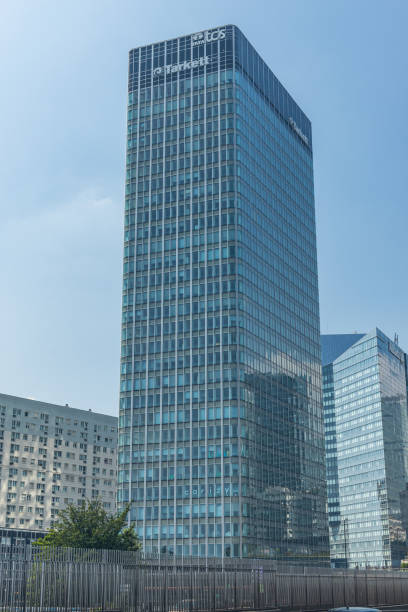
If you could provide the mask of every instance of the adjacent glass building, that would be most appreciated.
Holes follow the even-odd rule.
[[[325,420],[331,562],[336,567],[380,567],[399,566],[402,558],[406,555],[407,513],[404,509],[407,497],[408,467],[407,359],[401,349],[378,329],[366,334],[322,335],[323,393]]]
[[[146,550],[180,555],[264,557],[319,564],[328,560],[323,421],[321,399],[321,373],[311,123],[236,26],[228,25],[131,50],[129,62],[127,169],[124,248],[118,506],[131,502],[130,520],[134,522]]]

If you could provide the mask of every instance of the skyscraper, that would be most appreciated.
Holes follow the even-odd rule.
[[[127,171],[125,215],[118,506],[131,502],[130,520],[134,522],[146,550],[201,556],[264,556],[296,562],[321,562],[328,557],[323,426],[321,400],[320,348],[311,123],[237,27],[229,25],[131,50],[129,60]]]
[[[408,478],[408,419],[406,354],[379,329],[366,334],[322,335],[323,386],[326,438],[326,450],[331,557],[333,565],[353,567],[380,567],[399,566],[407,551],[406,544],[407,513],[404,508]]]
[[[363,334],[339,334],[335,335],[322,335],[321,339],[322,349],[322,373],[325,439],[326,472],[327,482],[328,512],[331,563],[333,567],[344,568],[348,567],[348,524],[347,519],[341,520],[340,510],[337,441],[335,410],[334,381],[333,361],[365,335]]]

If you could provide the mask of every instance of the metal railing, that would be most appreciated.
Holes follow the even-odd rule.
[[[277,608],[326,608],[347,605],[367,605],[376,606],[408,603],[408,573],[395,570],[335,570],[312,567],[303,568],[279,565],[269,560],[184,558],[146,555],[123,551],[1,546],[0,551],[0,610],[10,612],[46,612],[115,610],[141,612],[182,612],[236,610],[255,610]]]

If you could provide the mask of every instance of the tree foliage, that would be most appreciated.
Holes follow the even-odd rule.
[[[104,509],[101,500],[86,500],[80,507],[70,503],[58,513],[57,521],[44,537],[36,541],[36,544],[46,547],[50,546],[97,549],[140,550],[141,544],[133,528],[127,526],[128,506],[121,512],[111,515]]]

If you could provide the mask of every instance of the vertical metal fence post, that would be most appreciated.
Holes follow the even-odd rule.
[[[167,612],[167,568],[165,568],[164,575],[164,605],[163,612]]]
[[[369,600],[368,602],[369,597],[368,592],[368,584],[367,567],[365,570],[365,576],[366,598],[365,596],[366,601],[365,602],[368,607],[369,604]]]
[[[193,610],[193,567],[191,562],[190,561],[189,572],[190,576],[189,585],[189,600],[190,598],[189,604],[189,608],[190,612],[194,611]]]
[[[71,596],[71,585],[72,575],[71,577],[72,569],[72,565],[70,561],[68,564],[68,575],[67,594],[67,607],[66,605],[67,610],[68,610],[70,606]]]
[[[347,572],[343,571],[343,588],[344,602],[344,606],[347,607],[346,587],[346,573]]]
[[[277,600],[277,570],[276,568],[273,572],[274,579],[273,580],[274,601],[274,604],[273,604],[275,608],[278,607]]]
[[[23,573],[22,578],[23,582],[22,586],[23,590],[23,611],[26,612],[26,608],[27,588],[27,565],[28,561],[27,556],[27,551],[25,548],[24,552],[23,565]]]
[[[44,588],[45,570],[44,565],[45,565],[43,560],[41,563],[41,578],[40,597],[40,610],[42,610],[43,606]]]
[[[308,577],[306,573],[306,568],[304,565],[303,570],[303,575],[305,587],[305,595],[306,605],[308,605]]]
[[[103,611],[105,608],[105,586],[107,582],[107,579],[106,564],[102,563],[101,569],[102,575],[101,593],[102,609]]]
[[[378,589],[378,585],[377,576],[376,574],[375,579],[375,596],[376,602],[375,600],[375,605],[378,606],[379,602]],[[377,571],[376,573],[377,575]]]
[[[253,567],[252,569],[252,579],[253,583],[252,588],[252,605],[254,609],[256,605],[256,571]]]
[[[12,546],[10,546],[9,555],[9,575],[8,586],[9,600],[8,605],[13,608],[13,570],[12,566],[13,560],[12,562],[13,556],[13,550]]]
[[[289,582],[290,598],[291,608],[295,607],[294,606],[294,581],[292,576],[290,573],[289,578]]]

